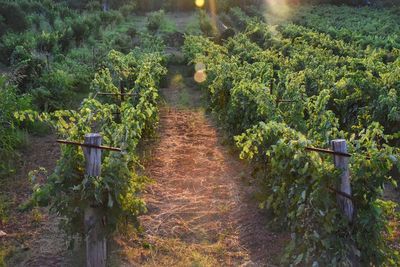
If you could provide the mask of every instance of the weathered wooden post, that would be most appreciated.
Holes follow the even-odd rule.
[[[107,257],[106,244],[105,231],[103,223],[103,216],[101,208],[96,207],[94,203],[89,203],[89,206],[85,209],[84,216],[84,225],[86,236],[86,263],[87,267],[105,267]],[[88,147],[83,147],[83,149],[86,161],[86,175],[91,176],[101,176],[101,149]],[[102,136],[96,133],[85,134],[85,144],[99,146],[101,146]]]
[[[353,221],[354,211],[354,205],[351,198],[351,193],[350,175],[349,166],[349,156],[345,156],[345,154],[348,154],[346,141],[343,139],[338,139],[336,140],[332,140],[331,144],[333,152],[343,153],[343,155],[334,154],[334,161],[335,167],[341,169],[342,171],[340,184],[337,189],[342,194],[337,194],[337,198],[338,204],[342,212],[347,218],[351,222]],[[351,262],[351,266],[356,267],[361,266],[360,259],[360,252],[355,245],[353,241],[348,241],[348,245],[350,249],[348,255]]]
[[[334,155],[334,163],[336,168],[342,170],[340,185],[338,186],[337,190],[346,194],[351,197],[351,190],[349,164],[349,157],[344,156],[340,155]],[[342,195],[338,194],[337,196],[337,200],[340,207],[345,216],[351,221],[353,220],[354,207],[351,199],[348,198]],[[343,153],[347,153],[347,145],[345,139],[338,139],[336,140],[332,140],[331,144],[332,146],[332,150],[336,152]]]

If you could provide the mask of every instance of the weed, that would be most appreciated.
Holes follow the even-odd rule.
[[[2,224],[6,224],[9,220],[9,211],[11,204],[11,203],[5,195],[0,195],[0,223]]]
[[[43,221],[43,216],[41,212],[38,208],[34,208],[31,212],[31,215],[32,221],[34,224],[38,224]]]

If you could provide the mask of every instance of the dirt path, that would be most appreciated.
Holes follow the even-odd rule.
[[[157,266],[270,266],[279,261],[276,257],[282,252],[283,243],[287,239],[280,235],[270,232],[265,228],[266,216],[259,211],[253,197],[254,188],[243,182],[250,177],[249,169],[221,144],[222,138],[211,121],[199,107],[201,96],[200,92],[192,86],[192,79],[185,76],[186,70],[172,67],[169,80],[170,87],[162,90],[167,103],[161,110],[160,119],[160,139],[153,150],[150,161],[147,165],[148,174],[155,182],[144,196],[150,211],[140,219],[145,232],[141,247],[130,247],[125,252],[128,258],[126,265]]]

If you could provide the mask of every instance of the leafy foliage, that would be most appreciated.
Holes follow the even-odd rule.
[[[0,177],[2,177],[9,173],[12,169],[12,159],[16,157],[15,149],[25,142],[25,134],[18,128],[18,124],[13,116],[14,112],[24,109],[29,109],[31,106],[31,98],[28,96],[18,96],[15,87],[7,83],[6,77],[0,76],[0,116]]]
[[[115,103],[103,103],[92,97],[85,99],[78,110],[60,110],[52,113],[20,112],[14,115],[20,120],[32,120],[36,119],[48,122],[56,129],[59,137],[69,140],[82,141],[86,133],[97,132],[101,134],[104,142],[109,145],[123,148],[121,153],[104,151],[102,159],[102,174],[98,177],[91,177],[85,174],[84,155],[80,148],[72,146],[63,146],[61,156],[54,173],[50,176],[44,185],[35,184],[31,204],[50,205],[52,211],[62,216],[64,228],[71,235],[78,233],[83,235],[83,213],[86,207],[93,205],[101,208],[107,219],[107,230],[112,233],[120,223],[126,221],[137,223],[137,216],[145,210],[145,205],[138,195],[148,179],[134,171],[140,166],[136,153],[136,148],[141,139],[156,126],[158,117],[157,101],[158,95],[156,87],[161,75],[165,75],[165,70],[162,66],[163,57],[160,53],[149,54],[136,52],[125,55],[116,51],[110,51],[107,62],[108,67],[97,73],[93,82],[93,88],[114,92],[117,84],[121,82],[126,85],[132,84],[128,91],[136,96],[128,98],[119,105]],[[114,113],[120,111],[120,121],[115,120]]]
[[[384,60],[385,50],[364,50],[356,44],[344,42],[302,26],[291,24],[278,27],[278,34],[272,32],[267,24],[249,18],[238,10],[232,10],[241,20],[245,31],[228,40],[222,47],[203,37],[188,36],[183,50],[191,62],[205,64],[207,79],[202,85],[208,94],[211,110],[232,136],[241,152],[241,157],[250,160],[255,164],[262,189],[260,196],[261,206],[272,210],[278,222],[284,222],[293,235],[283,262],[295,265],[302,264],[316,266],[347,266],[351,264],[351,254],[360,256],[362,265],[398,265],[400,255],[389,246],[391,230],[388,219],[393,215],[393,203],[380,199],[386,183],[396,184],[389,174],[392,168],[399,165],[399,149],[391,145],[398,143],[392,133],[398,131],[393,120],[397,115],[396,100],[400,87],[391,78],[398,68],[398,52],[394,49],[396,56],[389,62]],[[345,218],[337,205],[335,193],[330,189],[337,187],[339,172],[326,155],[320,155],[314,152],[306,152],[305,147],[311,146],[327,148],[331,139],[344,138],[348,140],[349,151],[352,155],[349,166],[352,179],[353,199],[357,211],[352,223]]]

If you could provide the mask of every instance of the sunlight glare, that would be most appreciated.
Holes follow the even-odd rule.
[[[196,71],[196,72],[194,76],[194,80],[198,83],[203,83],[207,78],[207,74],[206,76],[205,70],[200,70]]]
[[[204,6],[205,2],[205,0],[195,0],[195,5],[200,8]]]
[[[288,2],[288,0],[264,0],[267,7],[267,12],[265,15],[266,20],[270,23],[274,25],[277,20],[284,20],[288,19],[291,15],[292,10],[291,6]]]

